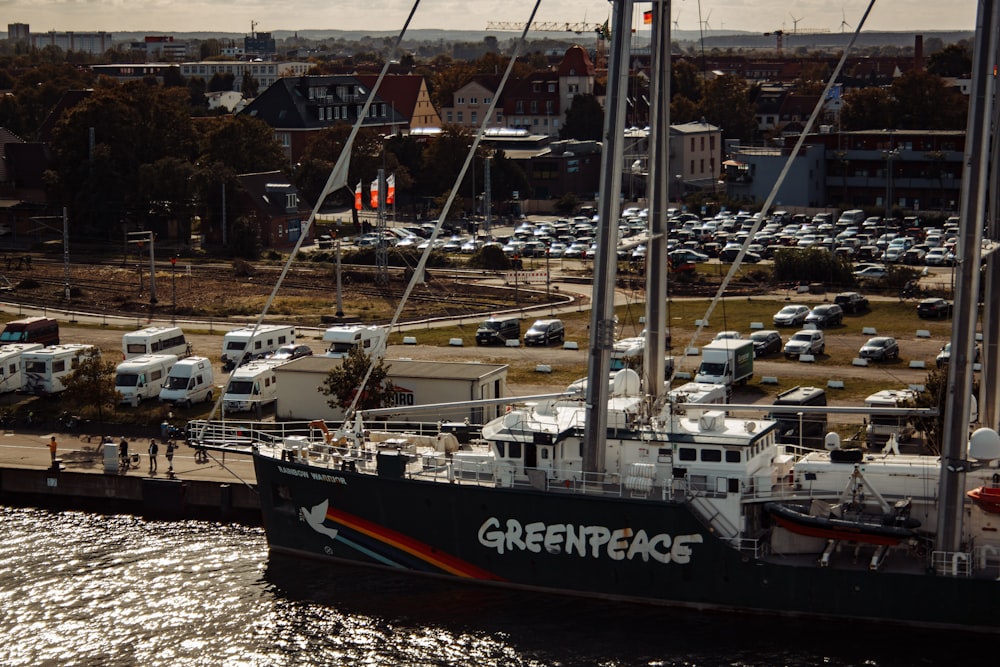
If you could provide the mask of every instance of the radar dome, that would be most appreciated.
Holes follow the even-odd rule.
[[[995,430],[986,427],[975,430],[969,439],[969,457],[981,461],[990,461],[1000,458],[1000,434]]]

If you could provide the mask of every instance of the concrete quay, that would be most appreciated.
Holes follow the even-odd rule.
[[[148,438],[129,439],[129,452],[139,454],[139,466],[120,473],[117,467],[117,447],[106,463],[98,438],[48,432],[5,430],[0,433],[0,504],[41,507],[56,510],[75,510],[132,514],[151,518],[232,521],[253,525],[261,524],[260,507],[252,461],[249,455],[208,450],[207,462],[196,458],[195,449],[181,442],[173,458],[173,475],[169,474],[164,445],[160,441],[157,472],[149,473]],[[48,443],[53,434],[57,439],[57,464],[52,466]]]

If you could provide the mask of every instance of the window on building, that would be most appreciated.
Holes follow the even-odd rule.
[[[695,150],[695,138],[691,136],[690,141],[690,149],[693,153]]]
[[[552,82],[548,84],[548,93],[552,93],[556,91],[556,83]]]
[[[710,135],[709,140],[710,150],[714,151],[715,147],[715,135]]]
[[[464,121],[464,115],[463,111],[457,111],[456,114],[458,123],[463,123]]]
[[[453,119],[453,112],[451,111],[447,111],[446,114],[446,122],[450,123],[454,122]]]
[[[483,103],[489,105],[492,101],[491,97],[484,97],[483,99]]]
[[[474,97],[471,97],[470,100],[470,104],[474,105],[477,104],[478,104],[478,98]]]
[[[532,86],[532,90],[535,94],[536,93],[540,92],[541,88],[539,83],[533,83]]]
[[[705,162],[702,158],[699,162],[700,169],[700,173],[704,173],[705,171]]]
[[[554,102],[551,100],[547,100],[545,103],[546,114],[551,115],[554,113]]]
[[[523,114],[524,112],[524,108],[522,99],[515,102],[515,112],[518,114]]]
[[[470,122],[474,124],[478,122],[478,115],[477,111],[471,111],[470,114]]]
[[[695,162],[692,158],[692,160],[690,160],[690,172],[693,174],[695,171]]]
[[[465,98],[460,96],[460,97],[457,98],[456,103],[459,104],[465,104]]]
[[[537,100],[531,100],[530,103],[530,113],[533,114],[537,114],[538,112],[538,104]]]
[[[700,138],[700,150],[703,151],[705,150],[705,137],[703,136],[701,137]]]

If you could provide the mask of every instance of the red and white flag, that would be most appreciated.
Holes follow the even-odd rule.
[[[387,205],[394,204],[395,184],[394,174],[391,174],[386,180],[387,191],[385,200]]]
[[[356,210],[362,210],[362,182],[359,181],[356,187],[355,194],[355,199],[354,206]]]
[[[371,182],[370,189],[370,206],[372,209],[376,209],[379,207],[378,196],[378,180],[377,178]]]

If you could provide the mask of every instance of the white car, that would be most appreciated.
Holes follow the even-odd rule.
[[[810,308],[804,305],[788,305],[777,312],[773,317],[773,321],[776,326],[801,326],[810,312]]]
[[[785,345],[783,350],[785,357],[797,357],[803,354],[811,354],[816,355],[823,354],[825,350],[825,340],[823,332],[819,330],[802,330],[795,333],[788,341]]]

